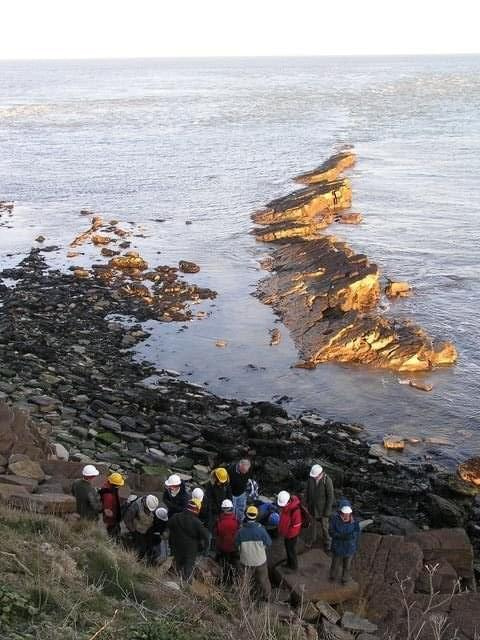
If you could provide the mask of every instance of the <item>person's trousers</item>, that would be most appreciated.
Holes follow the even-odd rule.
[[[353,556],[349,556],[341,557],[343,556],[332,555],[332,558],[330,570],[330,579],[335,581],[339,580],[340,576],[343,583],[348,583],[351,579],[351,568]]]
[[[247,493],[240,494],[242,495],[232,497],[234,512],[240,524],[242,524],[245,517],[245,513],[247,501]]]
[[[116,524],[106,526],[107,533],[110,538],[117,542],[120,540],[121,528],[119,523],[114,523]]]
[[[287,558],[286,564],[287,562],[287,567],[291,569],[296,571],[298,568],[298,562],[296,550],[296,544],[299,536],[292,538],[284,538],[285,549]]]
[[[192,552],[180,552],[178,553],[174,553],[175,565],[177,571],[185,581],[190,581],[194,568],[197,554]]]
[[[312,518],[311,531],[310,544],[313,545],[318,542],[322,543],[326,550],[330,550],[331,544],[331,539],[329,533],[329,517],[316,517]]]
[[[268,570],[267,562],[259,566],[251,567],[243,566],[243,578],[245,587],[249,594],[251,593],[252,583],[254,583],[257,590],[263,599],[267,601],[270,600],[271,594],[271,587]]]
[[[238,552],[224,552],[218,551],[216,559],[220,564],[222,568],[222,581],[226,584],[231,584],[238,570]]]
[[[148,539],[147,534],[137,532],[133,532],[132,536],[133,540],[133,544],[137,554],[139,560],[142,560],[145,556],[148,550]]]

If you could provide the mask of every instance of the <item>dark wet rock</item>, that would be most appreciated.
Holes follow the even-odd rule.
[[[183,260],[179,260],[179,270],[184,273],[198,273],[200,270],[200,266],[192,262],[187,261]]]
[[[434,494],[429,495],[431,503],[430,508],[430,515],[433,526],[440,527],[444,526],[453,527],[463,527],[465,524],[467,516],[464,510],[456,503],[452,501]]]

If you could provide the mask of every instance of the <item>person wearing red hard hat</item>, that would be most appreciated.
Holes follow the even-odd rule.
[[[99,472],[94,465],[88,464],[83,467],[82,474],[82,478],[75,481],[72,486],[72,494],[76,500],[76,509],[81,518],[87,520],[94,521],[98,520],[98,516],[102,511],[102,503],[98,492],[93,483],[99,475]]]

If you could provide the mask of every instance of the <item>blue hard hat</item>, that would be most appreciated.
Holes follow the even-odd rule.
[[[268,521],[268,525],[271,526],[278,526],[280,520],[280,516],[279,513],[275,512],[272,512],[269,516]]]

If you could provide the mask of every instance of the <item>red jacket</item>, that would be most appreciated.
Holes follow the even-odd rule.
[[[286,506],[282,508],[278,529],[279,535],[285,538],[290,539],[297,537],[300,534],[302,526],[302,513],[300,507],[300,500],[297,496],[293,495],[290,499]]]
[[[103,519],[106,526],[112,526],[120,522],[121,517],[120,506],[120,501],[118,493],[118,488],[106,482],[100,490],[100,495],[102,503]],[[112,515],[106,515],[106,510],[111,511]]]
[[[236,534],[239,529],[239,523],[234,513],[221,513],[217,520],[215,529],[216,531],[216,547],[220,552],[229,553],[236,551],[235,538]]]

